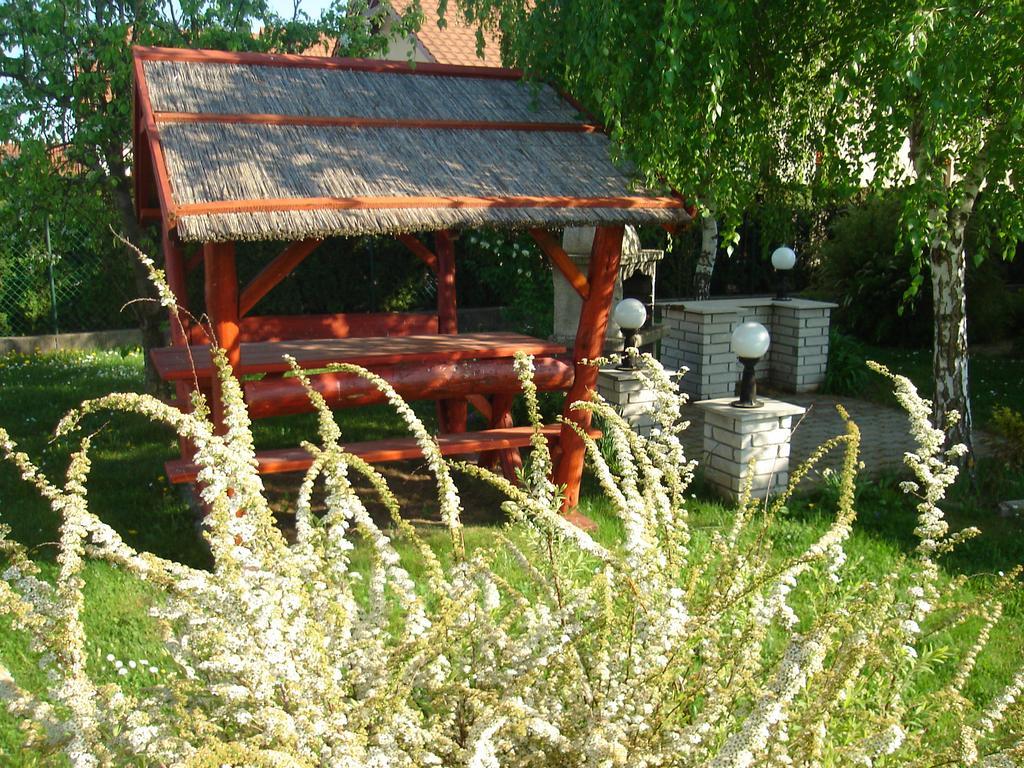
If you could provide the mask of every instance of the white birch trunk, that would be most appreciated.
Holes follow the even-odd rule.
[[[934,304],[933,374],[935,379],[935,392],[933,408],[933,417],[937,426],[948,429],[952,412],[959,413],[959,419],[948,431],[949,443],[963,443],[973,451],[972,426],[969,394],[967,327],[965,281],[966,255],[963,248],[963,232],[962,228],[946,242],[933,245],[930,254],[930,262]]]
[[[938,209],[931,209],[929,220],[938,226],[929,251],[934,306],[933,329],[933,376],[935,383],[935,394],[933,402],[933,422],[947,432],[947,444],[963,443],[973,455],[973,425],[969,396],[968,353],[966,306],[966,256],[964,242],[967,224],[988,170],[987,146],[983,146],[962,182],[963,193],[957,206],[953,207],[941,221]],[[918,178],[937,172],[942,173],[942,183],[948,189],[954,184],[952,160],[947,161],[941,169],[928,162],[920,150],[924,124],[916,118],[910,133],[910,155]],[[955,412],[960,417],[951,424],[951,415]]]
[[[704,300],[710,297],[711,280],[714,269],[718,246],[718,225],[714,209],[709,206],[704,209],[701,219],[701,231],[702,235],[701,248],[695,269],[694,280],[694,289],[695,299]]]

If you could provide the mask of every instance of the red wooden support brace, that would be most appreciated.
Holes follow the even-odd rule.
[[[456,290],[456,273],[453,235],[444,229],[435,233],[435,254],[437,258],[437,287],[438,329],[440,334],[454,334],[458,333]],[[461,433],[466,431],[468,414],[468,405],[466,399],[449,399],[440,401],[438,411],[441,431],[445,433]]]
[[[239,315],[244,316],[268,293],[289,274],[323,242],[319,239],[308,239],[295,242],[291,244],[261,270],[243,290],[239,300]]]
[[[240,357],[238,282],[236,268],[234,243],[208,243],[203,244],[206,306],[216,343],[227,352],[228,361],[233,369],[237,368]],[[220,387],[215,385],[214,389],[213,416],[219,430],[224,430],[222,401]]]
[[[436,255],[431,251],[420,241],[411,235],[403,234],[396,237],[402,243],[415,255],[420,259],[436,274],[438,273],[438,260]]]
[[[584,299],[588,297],[590,288],[587,279],[579,270],[553,236],[545,230],[539,229],[531,229],[530,234],[554,265],[572,286],[579,296]]]
[[[591,413],[570,409],[571,402],[588,399],[596,384],[598,372],[596,366],[581,364],[582,359],[593,360],[601,355],[610,313],[610,306],[619,269],[624,226],[599,226],[593,241],[588,277],[590,292],[583,304],[573,352],[575,367],[574,384],[567,394],[563,416],[585,429],[590,426]],[[554,483],[567,486],[563,512],[572,513],[577,507],[585,455],[585,446],[580,436],[569,425],[563,425],[559,440],[561,455],[554,472]]]

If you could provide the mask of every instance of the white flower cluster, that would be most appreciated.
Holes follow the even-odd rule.
[[[944,600],[933,557],[951,541],[936,505],[952,471],[940,462],[935,434],[921,427],[922,401],[905,389],[900,398],[912,415],[922,452],[912,462],[923,489],[919,557],[909,595],[894,575],[869,584],[853,578],[843,550],[852,528],[859,433],[853,424],[828,445],[845,451],[835,522],[802,553],[786,556],[774,550],[771,525],[779,506],[742,505],[732,526],[696,546],[686,515],[686,492],[694,471],[679,442],[680,400],[659,365],[645,358],[645,374],[659,394],[661,429],[648,438],[637,435],[600,398],[576,405],[598,414],[614,454],[615,472],[591,438],[584,435],[589,457],[623,533],[621,544],[605,547],[561,517],[561,492],[550,483],[551,455],[539,430],[519,486],[470,465],[459,465],[505,490],[512,523],[486,546],[465,550],[458,495],[448,463],[411,409],[380,378],[351,366],[382,389],[409,425],[433,470],[451,539],[450,552],[436,553],[402,517],[394,496],[375,469],[345,451],[333,416],[299,370],[320,416],[319,438],[296,505],[296,539],[290,544],[275,526],[256,467],[253,443],[240,388],[217,355],[228,431],[217,434],[202,403],[189,415],[142,395],[116,395],[87,403],[59,425],[65,435],[88,413],[110,408],[138,412],[169,424],[196,446],[214,568],[204,572],[133,550],[87,507],[88,439],[74,457],[64,487],[52,485],[0,429],[0,450],[63,516],[57,584],[44,581],[22,548],[0,535],[7,562],[0,585],[0,608],[32,641],[52,681],[43,694],[28,693],[0,664],[0,700],[31,725],[30,744],[63,751],[75,768],[113,765],[540,768],[550,766],[613,768],[947,764],[1008,765],[1018,758],[1020,739],[1011,737],[1024,678],[1019,672],[995,701],[976,707],[962,693],[1001,608],[987,607],[979,640],[955,670],[950,688],[934,696],[916,684],[917,664],[903,653]],[[87,675],[81,568],[86,556],[107,560],[152,583],[163,593],[152,613],[166,635],[172,667],[154,671],[146,660],[105,659],[107,668],[147,673],[146,685],[97,685]],[[367,478],[393,516],[393,531],[380,528],[352,487],[353,472]],[[539,424],[529,358],[516,361],[535,425]],[[314,515],[312,500],[322,480],[325,513]],[[929,726],[954,721],[959,740]],[[402,557],[392,538],[406,539],[415,554]],[[414,581],[408,569],[414,559],[423,576]]]

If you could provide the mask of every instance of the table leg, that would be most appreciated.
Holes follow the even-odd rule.
[[[510,481],[517,481],[517,470],[521,469],[523,464],[519,449],[512,448],[495,451],[481,452],[479,460],[480,465],[489,468],[500,462],[503,475]],[[507,428],[514,426],[511,410],[515,398],[514,394],[497,394],[491,397],[491,417],[489,425],[490,429]]]

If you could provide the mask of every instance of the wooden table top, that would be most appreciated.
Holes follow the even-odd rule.
[[[516,333],[488,332],[476,333],[296,340],[242,343],[237,374],[278,373],[290,370],[284,355],[294,356],[301,368],[322,368],[334,363],[354,363],[368,368],[401,363],[425,364],[473,359],[512,357],[517,352],[535,355],[556,355],[566,352],[564,346],[548,341]],[[166,380],[176,380],[213,377],[214,371],[209,345],[194,345],[188,348],[175,346],[150,350],[157,372]]]

